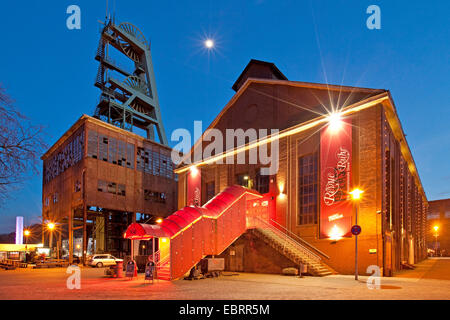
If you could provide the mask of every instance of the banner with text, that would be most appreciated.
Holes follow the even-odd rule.
[[[190,206],[200,206],[201,204],[201,171],[195,167],[188,172],[187,183],[187,205]]]
[[[352,204],[350,200],[351,176],[352,150],[352,131],[351,122],[342,120],[341,124],[338,128],[329,126],[321,130],[320,145],[320,171],[321,175],[320,184],[320,238],[327,238],[337,240],[343,237],[351,237],[352,215]]]

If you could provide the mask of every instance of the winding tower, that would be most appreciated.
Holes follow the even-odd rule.
[[[101,32],[101,36],[95,59],[100,63],[95,84],[101,91],[99,102],[96,108],[94,117],[129,131],[133,131],[133,127],[146,131],[147,139],[155,141],[155,128],[161,144],[168,145],[167,139],[162,121],[151,54],[150,45],[140,30],[132,24],[126,22],[116,25],[113,19],[109,19],[105,24]],[[131,61],[134,70],[130,71],[120,66],[110,57],[111,49],[114,49]]]

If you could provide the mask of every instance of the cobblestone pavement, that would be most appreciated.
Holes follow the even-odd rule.
[[[229,275],[218,278],[193,281],[180,280],[172,282],[162,281],[157,281],[153,284],[144,284],[143,275],[139,274],[138,278],[134,280],[105,278],[103,269],[81,268],[81,290],[67,290],[66,281],[69,276],[64,269],[28,269],[9,271],[0,271],[0,299],[136,299],[140,300],[149,299],[155,300],[186,299],[198,300],[219,299],[225,300],[232,299],[350,299],[450,299],[450,259],[430,259],[419,264],[415,270],[403,271],[393,278],[381,278],[381,289],[368,289],[366,282],[367,276],[361,276],[359,281],[355,281],[353,276],[343,275],[335,275],[321,278],[315,277],[305,277],[301,278],[276,275],[241,273],[237,275]]]

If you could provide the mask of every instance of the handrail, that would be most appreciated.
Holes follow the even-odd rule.
[[[330,257],[326,254],[306,241],[294,233],[290,231],[286,228],[274,220],[272,219],[269,220],[274,223],[278,226],[282,228],[287,234],[288,232],[291,237],[291,235],[293,236],[301,242],[317,252],[318,253],[325,257],[325,258],[330,259]]]
[[[258,217],[254,217],[257,219],[261,222],[267,227],[275,233],[294,246],[300,251],[301,251],[306,255],[315,260],[321,260],[321,257],[317,255],[309,249],[304,246],[288,235],[283,233],[282,231],[278,229],[274,226]]]
[[[156,263],[156,267],[159,267],[160,268],[170,260],[170,255],[165,256],[162,260],[160,260]],[[158,251],[154,254],[160,253],[160,251]]]

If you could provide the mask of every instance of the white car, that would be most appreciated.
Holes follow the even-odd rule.
[[[109,254],[96,254],[98,255],[93,255],[88,261],[88,265],[93,266],[91,267],[96,267],[100,268],[106,266],[116,265],[117,262],[123,262],[123,259],[119,259]]]

